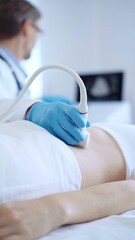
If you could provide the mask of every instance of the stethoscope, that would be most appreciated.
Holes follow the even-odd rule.
[[[34,72],[25,85],[15,100],[11,105],[5,112],[5,113],[0,116],[0,123],[4,123],[11,113],[11,112],[13,109],[18,103],[26,92],[29,87],[35,79],[41,72],[51,69],[59,69],[64,71],[68,73],[75,79],[79,86],[80,92],[80,101],[77,107],[76,107],[78,110],[83,116],[86,122],[87,120],[88,110],[87,99],[87,95],[85,86],[82,80],[78,74],[72,69],[64,65],[58,64],[49,64],[51,65],[46,65],[41,67]],[[85,148],[88,144],[90,136],[88,132],[87,133],[86,128],[84,128],[80,130],[82,130],[84,135],[85,135],[85,139],[82,143],[81,141],[80,147]]]
[[[7,59],[0,54],[0,59],[2,59],[8,66],[11,71],[17,86],[18,92],[19,93],[22,89],[23,87],[19,81],[15,72],[12,66]],[[27,76],[24,71],[18,66],[16,66],[20,68],[20,70],[23,72],[25,79]]]

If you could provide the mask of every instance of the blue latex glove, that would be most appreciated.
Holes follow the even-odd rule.
[[[62,140],[66,143],[70,145],[77,145],[82,141],[83,141],[85,137],[81,132],[80,128],[81,128],[85,127],[85,120],[75,107],[67,104],[58,102],[52,103],[38,102],[32,106],[27,116],[27,120],[28,120],[44,128],[50,132],[52,134]],[[87,122],[86,126],[87,127],[91,126],[89,122]]]
[[[45,102],[62,102],[67,104],[72,105],[73,103],[69,98],[61,96],[48,96],[50,95],[44,97],[41,99]]]

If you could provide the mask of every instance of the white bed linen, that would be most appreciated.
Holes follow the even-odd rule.
[[[16,200],[24,200],[38,197],[53,193],[72,191],[80,189],[81,181],[81,173],[78,164],[72,151],[68,148],[66,144],[52,135],[44,129],[28,121],[19,120],[21,121],[17,121],[6,123],[0,126],[0,204],[11,201]]]
[[[44,143],[41,139],[42,135],[45,130],[29,122],[17,121],[18,122],[7,123],[6,125],[0,126],[0,134],[1,144],[0,158],[1,162],[0,169],[0,174],[1,178],[0,185],[0,199],[1,203],[7,201],[15,199],[27,199],[44,195],[49,193],[49,191],[55,192],[72,190],[79,189],[81,180],[80,173],[73,156],[72,156],[71,152],[68,152],[68,157],[63,164],[65,169],[64,174],[57,176],[59,180],[58,184],[55,186],[54,172],[53,172],[52,168],[54,164],[51,164],[51,169],[46,168],[43,163],[44,161],[43,154],[36,151],[36,147],[39,143],[43,151],[44,147]],[[44,240],[135,240],[135,210],[118,216],[113,216],[91,222],[62,227],[53,231],[49,234],[41,239]],[[52,183],[53,189],[50,188],[50,178],[47,184],[45,180],[44,171],[50,176],[53,181]],[[9,172],[9,176],[6,174],[5,182],[2,182],[2,174],[4,173],[1,166],[6,166],[7,173]],[[56,150],[56,156],[60,154],[55,144],[61,140],[57,140],[54,144],[54,149],[52,144],[50,150]],[[65,157],[65,149],[67,152],[66,145],[61,142],[61,149]],[[25,160],[21,161],[22,167],[17,169],[17,165],[20,164],[18,161],[20,158]],[[38,165],[35,161],[35,155],[37,159],[41,160]],[[22,146],[25,147],[26,155],[24,154],[23,149],[21,149]],[[15,158],[16,164],[15,162],[16,169],[12,166]],[[5,153],[5,161],[2,165],[3,158]],[[61,165],[61,162],[59,162],[59,158],[55,161]],[[76,171],[71,174],[71,170],[76,169]],[[18,146],[15,153],[14,148],[15,146]],[[72,160],[71,160],[70,164],[66,162],[70,160],[70,156]],[[48,133],[50,138],[54,138],[53,136]],[[27,132],[27,138],[21,137],[26,135]],[[44,179],[45,185],[43,186],[42,184]],[[3,185],[6,183],[7,184],[7,188]],[[72,180],[69,178],[72,174]],[[63,186],[63,177],[65,181]],[[5,150],[3,146],[7,146]],[[7,151],[9,155],[7,159]],[[23,169],[19,173],[19,169]],[[10,162],[12,157],[13,162]],[[14,151],[12,153],[12,146]],[[59,172],[61,173],[64,171],[63,170]],[[75,184],[79,181],[78,185]],[[63,159],[61,154],[61,160]],[[30,167],[32,163],[32,169]],[[70,166],[69,170],[67,168]]]
[[[134,240],[135,238],[135,210],[133,210],[120,215],[116,215],[105,218],[98,220],[86,223],[77,224],[59,228],[55,230],[50,233],[45,237],[39,239],[46,240]]]

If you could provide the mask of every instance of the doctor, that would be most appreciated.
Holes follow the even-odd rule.
[[[12,101],[18,94],[24,84],[26,78],[26,74],[20,65],[21,60],[29,58],[32,50],[36,41],[38,33],[41,31],[38,25],[39,20],[41,15],[37,8],[28,2],[24,0],[0,0],[0,100],[0,109],[1,113],[7,109],[10,105]],[[73,145],[78,145],[84,138],[80,130],[80,128],[84,127],[85,123],[83,118],[76,109],[76,108],[70,105],[63,103],[51,102],[53,103],[40,102],[37,104],[29,99],[24,102],[22,101],[12,113],[9,120],[25,119],[35,123],[46,129],[54,135],[62,140],[68,144]],[[85,124],[89,127],[89,123]],[[23,113],[27,113],[26,115]]]
[[[15,98],[18,94],[18,93],[22,88],[25,82],[27,76],[20,64],[20,61],[24,59],[28,59],[35,44],[38,34],[41,30],[38,26],[38,22],[40,18],[40,13],[37,8],[28,2],[24,0],[1,0],[0,3],[0,98]]]

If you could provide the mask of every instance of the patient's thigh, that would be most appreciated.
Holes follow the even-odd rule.
[[[125,174],[126,170],[125,163],[123,156],[117,144],[113,138],[107,133],[103,130],[97,127],[92,127],[89,129],[90,133],[91,139],[87,148],[86,149],[76,148],[71,147],[71,149],[75,155],[76,158],[80,167],[80,169],[82,173],[82,188],[97,184],[98,184],[111,181],[116,181],[125,179]]]

